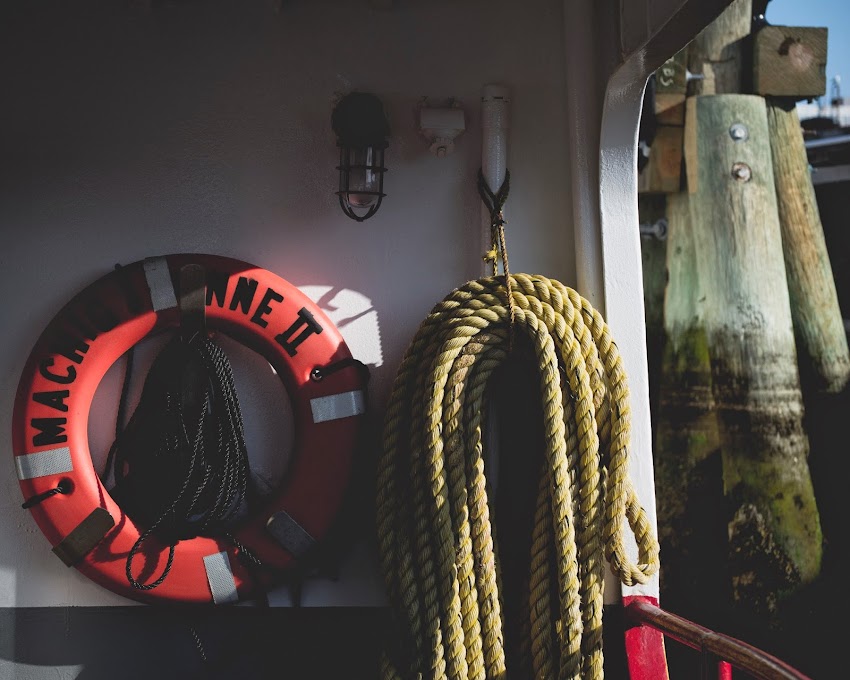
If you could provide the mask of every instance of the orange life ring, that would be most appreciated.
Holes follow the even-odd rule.
[[[302,552],[327,534],[343,502],[365,406],[365,381],[341,335],[326,315],[304,294],[281,277],[250,264],[219,256],[179,254],[139,261],[104,276],[72,299],[49,324],[30,354],[19,383],[13,415],[13,450],[23,498],[42,500],[31,507],[33,517],[59,557],[97,583],[117,593],[139,601],[232,602],[257,593],[257,581],[239,558],[233,541],[202,536],[177,543],[169,576],[157,588],[143,592],[130,586],[125,571],[126,556],[140,535],[140,529],[112,498],[94,469],[88,443],[88,417],[95,391],[108,369],[128,350],[154,331],[178,327],[177,286],[181,266],[199,263],[207,272],[206,315],[208,328],[222,332],[262,355],[275,368],[290,396],[295,424],[294,448],[284,482],[263,507],[243,522],[233,535],[264,564],[282,570],[292,567]],[[151,539],[133,566],[133,578],[144,579],[163,571],[169,548]],[[323,373],[331,365],[342,369]]]

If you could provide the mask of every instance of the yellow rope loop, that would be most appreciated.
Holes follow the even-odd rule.
[[[487,512],[485,480],[483,476],[483,461],[478,443],[473,444],[469,461],[465,459],[464,421],[461,414],[468,406],[466,401],[471,400],[473,412],[481,412],[481,403],[484,398],[486,379],[499,362],[482,360],[476,366],[476,356],[487,351],[487,346],[502,341],[499,336],[482,332],[462,349],[449,377],[443,404],[445,451],[450,484],[455,535],[457,539],[456,563],[461,601],[465,604],[462,621],[467,653],[467,677],[471,679],[486,678],[483,632],[493,627],[496,622],[492,618],[492,610],[498,611],[495,584],[481,577],[494,570],[491,564],[476,563],[475,558],[493,548],[481,525],[482,515]],[[472,425],[476,430],[476,440],[480,443],[480,427],[473,417]],[[487,648],[488,655],[494,654],[492,639]],[[484,626],[480,618],[483,610]],[[482,601],[479,608],[479,591]],[[473,525],[476,529],[473,541]]]
[[[658,546],[627,474],[630,421],[627,383],[618,351],[601,316],[575,291],[542,276],[510,275],[494,276],[467,283],[434,306],[411,341],[397,374],[387,411],[377,479],[376,524],[382,567],[397,625],[397,642],[381,659],[381,675],[388,680],[419,678],[462,680],[515,677],[601,678],[604,558],[626,585],[644,581],[658,569]],[[491,502],[488,498],[483,430],[488,380],[508,355],[513,329],[528,336],[536,357],[546,445],[538,487],[524,600],[518,660],[505,658],[503,600]],[[627,525],[638,543],[638,564],[630,563],[622,540]]]
[[[498,343],[492,346],[486,357],[480,358],[471,382],[468,397],[464,404],[464,423],[468,425],[466,436],[467,467],[470,480],[470,511],[472,526],[476,584],[480,597],[480,618],[483,635],[483,650],[487,678],[501,677],[505,672],[504,640],[502,634],[502,615],[501,588],[495,560],[495,533],[491,524],[484,472],[482,436],[483,415],[485,411],[486,385],[492,373],[505,358],[506,335],[493,333]]]

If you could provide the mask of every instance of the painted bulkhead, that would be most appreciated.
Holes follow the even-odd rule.
[[[355,357],[369,365],[369,416],[378,428],[399,361],[421,319],[448,291],[481,274],[480,201],[474,180],[481,162],[481,90],[488,82],[506,85],[511,95],[508,163],[512,186],[505,212],[512,271],[545,274],[577,289],[605,314],[624,356],[631,386],[635,424],[635,474],[646,508],[654,508],[634,154],[643,83],[648,74],[717,14],[727,2],[549,0],[348,2],[152,2],[26,4],[9,13],[2,29],[6,68],[0,218],[0,286],[6,298],[0,424],[9,433],[16,385],[33,342],[61,306],[81,289],[118,265],[166,253],[199,252],[238,258],[275,272],[303,290],[335,322]],[[154,612],[133,618],[129,601],[98,586],[54,558],[36,526],[21,508],[12,464],[2,476],[0,550],[0,677],[103,677],[120,653],[138,651],[137,642],[119,642],[145,635],[172,660],[193,652],[174,645],[175,628]],[[390,124],[384,204],[374,217],[360,225],[343,216],[335,196],[338,155],[329,117],[339,96],[354,89],[375,92],[385,104]],[[383,587],[368,539],[351,545],[335,579],[309,579],[303,589],[306,623],[283,613],[277,625],[301,642],[324,625],[331,632],[355,631],[348,644],[361,650],[379,646],[369,630],[382,623]],[[234,344],[231,349],[250,450],[273,461],[291,435],[277,405],[287,399],[265,364]],[[466,129],[445,157],[434,156],[417,130],[417,110],[424,100],[456,99],[466,113]],[[88,429],[93,448],[105,454],[113,435],[121,372],[116,366],[97,393]],[[110,652],[80,642],[93,635],[119,640]],[[288,589],[272,592],[272,610],[292,604]],[[139,654],[138,673],[149,675],[150,661]],[[222,619],[207,634],[235,625]],[[39,643],[40,630],[50,633],[51,644]],[[150,362],[154,345],[140,352]],[[316,653],[308,643],[298,653]]]

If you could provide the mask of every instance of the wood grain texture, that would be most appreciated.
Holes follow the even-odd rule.
[[[692,221],[698,273],[704,295],[699,313],[706,331],[722,450],[724,484],[729,512],[729,561],[734,598],[766,616],[775,612],[779,593],[796,591],[819,574],[822,552],[821,526],[807,462],[809,443],[803,427],[803,411],[775,191],[765,103],[762,97],[743,95],[695,96],[686,125],[693,127],[699,190],[689,195],[689,212]],[[733,124],[746,126],[747,138],[736,141],[729,132]]]
[[[766,26],[755,34],[753,50],[753,87],[756,94],[804,99],[820,97],[826,93],[826,72],[828,29],[813,27]]]
[[[684,154],[684,128],[679,126],[660,125],[656,131],[655,137],[650,148],[649,162],[640,174],[638,190],[640,194],[669,194],[681,191],[682,181],[682,165]]]
[[[706,334],[700,317],[699,300],[703,297],[697,271],[697,261],[687,192],[667,196],[668,235],[666,268],[668,275],[664,304],[664,344],[662,353],[654,457],[657,484],[664,492],[657,495],[659,538],[666,568],[661,581],[662,600],[675,610],[704,619],[706,601],[721,602],[726,584],[720,575],[726,555],[726,527],[720,454],[720,440],[712,388],[711,370]]]
[[[655,113],[657,121],[660,125],[673,125],[682,126],[684,122],[684,105],[687,89],[687,46],[665,62],[655,73]]]
[[[767,109],[770,139],[785,265],[801,372],[805,384],[812,383],[815,388],[838,394],[850,380],[850,355],[830,260],[810,172],[799,119],[796,108],[789,108],[768,100]]]
[[[669,336],[674,337],[701,323],[698,302],[703,296],[698,275],[696,253],[694,249],[694,237],[687,196],[676,196],[667,198],[668,239],[667,258],[668,281],[664,301],[664,330]]]
[[[751,32],[752,0],[735,0],[727,8],[692,41],[689,47],[689,69],[692,73],[704,75],[703,80],[694,80],[691,84],[691,94],[698,95],[733,93],[741,92],[742,82],[742,42]]]
[[[642,270],[647,333],[659,333],[663,331],[664,309],[664,300],[666,284],[666,255],[667,239],[641,234]],[[654,224],[666,218],[666,201],[664,195],[651,195],[638,197],[639,217],[641,224]]]

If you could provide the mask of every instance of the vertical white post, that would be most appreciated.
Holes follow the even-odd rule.
[[[482,162],[481,166],[484,178],[491,190],[495,193],[501,187],[506,175],[507,165],[509,118],[509,94],[506,87],[494,84],[484,86],[482,93]],[[482,202],[482,230],[481,235],[482,255],[491,249],[490,222],[490,213]],[[487,264],[482,262],[482,275],[491,275]]]
[[[642,268],[637,197],[637,158],[638,128],[646,78],[644,61],[636,58],[628,61],[610,77],[606,91],[601,124],[599,162],[599,195],[601,239],[602,289],[599,293],[612,336],[619,339],[618,345],[628,379],[632,417],[629,473],[640,502],[657,537],[657,522],[653,463]],[[621,587],[624,596],[649,596],[657,598],[659,594],[659,576],[657,572],[647,583]],[[637,546],[627,531],[627,548],[632,560],[638,560]]]
[[[495,84],[485,85],[482,91],[482,173],[491,191],[497,193],[506,177],[507,165],[509,118],[509,100],[507,87]],[[491,402],[487,420],[488,424],[485,434],[485,443],[487,474],[488,480],[495,492],[498,484],[499,464],[498,434],[494,407]],[[491,214],[482,201],[481,210],[481,256],[491,249]],[[490,263],[481,261],[481,276],[493,275]]]

